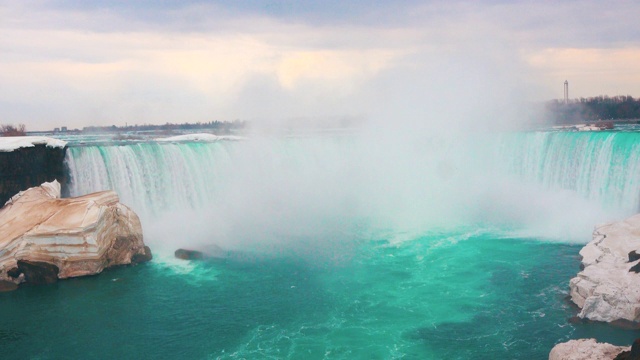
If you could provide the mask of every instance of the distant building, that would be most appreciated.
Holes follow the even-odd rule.
[[[567,104],[568,104],[569,98],[569,87],[568,82],[569,81],[565,80],[564,85],[564,103]]]
[[[67,132],[67,128],[68,127],[65,126],[61,127],[61,132]]]

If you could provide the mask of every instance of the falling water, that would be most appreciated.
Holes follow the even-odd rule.
[[[436,136],[363,138],[356,135],[285,138],[253,138],[243,141],[164,143],[149,142],[124,145],[70,146],[67,158],[72,196],[111,188],[142,217],[145,238],[157,256],[147,265],[114,270],[95,277],[60,282],[54,287],[32,287],[0,297],[0,345],[8,352],[24,358],[100,357],[105,358],[324,358],[328,359],[381,358],[522,358],[546,358],[554,343],[587,336],[618,344],[628,344],[635,335],[595,324],[568,324],[575,310],[565,302],[569,280],[578,271],[580,243],[588,242],[593,224],[636,212],[638,201],[638,133],[580,133],[531,132],[496,135],[475,134],[449,142]],[[171,259],[170,254],[176,247],[215,244],[225,249],[223,257],[200,263]],[[49,330],[63,323],[70,333],[53,334]]]

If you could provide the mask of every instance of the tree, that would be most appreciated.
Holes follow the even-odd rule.
[[[0,136],[6,137],[11,136],[25,136],[26,134],[26,126],[23,124],[19,124],[18,126],[14,126],[10,124],[6,125],[0,125]]]

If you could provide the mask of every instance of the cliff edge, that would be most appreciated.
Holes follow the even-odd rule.
[[[17,137],[0,137],[0,204],[2,204],[19,191],[48,182],[56,180],[61,183],[63,188],[65,187],[67,175],[64,163],[66,151],[66,142],[51,138],[39,136],[21,136]]]

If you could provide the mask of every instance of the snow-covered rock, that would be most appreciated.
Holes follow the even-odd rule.
[[[633,327],[640,325],[640,274],[629,269],[638,264],[638,258],[630,262],[629,253],[635,251],[640,252],[640,213],[620,222],[611,223],[597,227],[593,234],[593,240],[586,245],[580,252],[584,270],[578,273],[570,282],[570,292],[572,301],[581,308],[578,317],[596,321],[611,322],[620,322]]]
[[[0,152],[10,152],[15,150],[19,148],[29,147],[33,147],[36,145],[46,145],[47,147],[51,147],[64,148],[67,144],[66,142],[61,140],[48,137],[40,136],[18,136],[14,137],[0,137]]]
[[[628,351],[632,348],[630,347],[617,346],[606,343],[599,343],[594,339],[581,339],[577,340],[573,340],[555,345],[550,352],[549,356],[549,360],[599,360],[614,359],[617,355],[623,351]]]
[[[117,194],[112,191],[105,191],[74,198],[60,199],[60,183],[54,181],[19,193],[10,199],[0,211],[0,281],[18,283],[29,281],[29,274],[34,274],[32,270],[57,274],[58,279],[96,274],[108,267],[139,262],[150,259],[150,249],[144,245],[141,226],[138,216],[131,210],[119,202]]]

